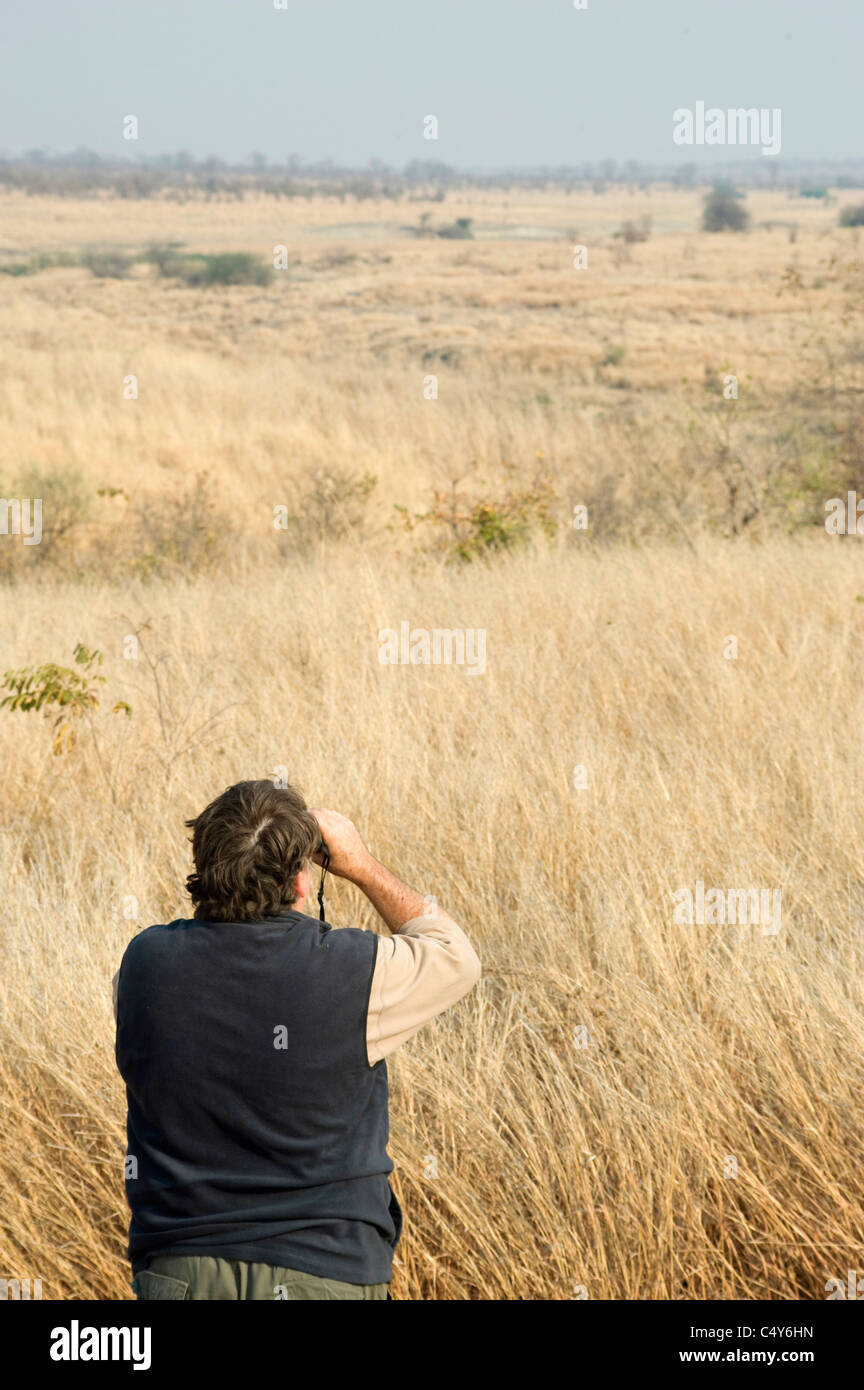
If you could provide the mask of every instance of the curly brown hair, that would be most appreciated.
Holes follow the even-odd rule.
[[[301,795],[292,786],[275,786],[271,780],[244,781],[227,788],[195,818],[185,823],[191,830],[195,871],[187,878],[187,889],[195,904],[195,918],[200,920],[250,922],[290,910],[296,900],[296,878],[321,841],[319,827]]]

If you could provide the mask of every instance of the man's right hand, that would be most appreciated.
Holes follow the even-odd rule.
[[[410,921],[423,917],[436,917],[444,928],[456,925],[434,900],[423,896],[401,880],[370,854],[352,821],[340,813],[320,808],[309,808],[318,824],[330,856],[329,868],[338,876],[348,879],[361,889],[390,930],[395,933]],[[314,854],[315,863],[322,864],[322,855]]]
[[[321,808],[310,808],[311,813],[317,821],[329,855],[329,871],[336,875],[356,882],[358,878],[362,878],[372,859],[355,825],[349,818],[335,811]],[[323,864],[323,856],[317,853],[312,856],[316,864]]]

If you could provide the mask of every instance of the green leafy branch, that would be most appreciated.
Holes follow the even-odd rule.
[[[42,711],[48,716],[54,713],[52,747],[55,756],[70,751],[76,740],[76,721],[91,717],[100,707],[100,689],[107,681],[98,671],[104,660],[102,653],[77,643],[72,656],[79,670],[50,663],[5,672],[0,688],[9,692],[0,702],[0,708],[23,712]],[[132,709],[124,700],[113,705],[112,713],[131,717]]]

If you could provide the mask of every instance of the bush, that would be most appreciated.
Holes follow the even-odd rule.
[[[450,239],[473,239],[472,225],[473,219],[469,217],[460,217],[450,224],[446,224],[439,228],[436,234],[440,237]]]
[[[184,493],[137,498],[134,513],[137,535],[129,539],[133,569],[140,577],[177,576],[188,577],[217,570],[222,566],[233,537],[230,518],[220,510],[207,472],[197,474]]]
[[[98,278],[110,278],[123,279],[127,277],[134,262],[135,258],[128,254],[117,251],[92,251],[84,254],[80,262]]]
[[[436,229],[431,224],[431,214],[427,211],[419,214],[417,227],[411,229],[417,237],[434,237],[436,234]]]
[[[204,286],[250,284],[265,286],[271,282],[272,270],[268,265],[262,264],[254,254],[246,252],[234,252],[211,254],[179,252],[177,243],[152,246],[143,258],[157,266],[160,275],[182,280],[186,284],[193,287]]]
[[[289,533],[292,547],[303,549],[327,541],[344,539],[352,535],[362,537],[366,533],[368,504],[378,482],[377,476],[368,471],[362,473],[336,465],[321,469],[309,466],[300,485],[298,511],[287,517],[284,529]]]
[[[68,267],[82,264],[80,258],[72,253],[64,252],[50,254],[42,253],[33,257],[26,261],[14,261],[0,266],[0,272],[12,276],[24,276],[37,273],[45,269],[59,266]]]
[[[502,496],[473,497],[458,490],[458,481],[454,480],[449,490],[434,491],[434,505],[427,513],[411,514],[404,506],[396,505],[406,529],[412,532],[418,523],[431,523],[435,529],[433,548],[442,551],[451,560],[467,562],[488,556],[492,553],[512,550],[525,543],[531,534],[539,533],[551,539],[558,531],[552,509],[556,496],[550,477],[543,475],[535,478],[531,486],[511,489]]]
[[[717,185],[705,198],[703,210],[703,230],[707,232],[718,232],[726,230],[741,231],[746,230],[750,223],[750,215],[741,200],[743,196],[728,185]]]
[[[651,232],[651,219],[649,215],[642,218],[638,224],[629,219],[625,221],[614,235],[628,244],[645,242],[649,239]]]
[[[232,252],[204,256],[200,258],[204,263],[199,274],[194,272],[186,283],[206,285],[226,285],[249,284],[263,286],[269,285],[272,272],[270,266],[261,263],[254,254],[246,252]]]
[[[623,362],[627,354],[627,349],[625,345],[618,343],[613,343],[608,346],[601,361],[601,366],[618,366]]]
[[[842,209],[839,217],[839,225],[846,227],[855,227],[864,225],[864,203],[855,205],[851,205]]]
[[[12,491],[13,495],[42,500],[42,537],[39,544],[31,547],[6,551],[0,562],[0,573],[11,574],[22,564],[74,566],[76,550],[82,530],[86,529],[92,501],[92,497],[79,470],[73,467],[48,469],[35,467],[22,470]]]
[[[160,275],[169,275],[173,273],[172,267],[182,258],[181,254],[182,242],[152,243],[140,258],[143,262],[155,265]]]

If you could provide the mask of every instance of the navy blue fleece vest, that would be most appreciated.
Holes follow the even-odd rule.
[[[144,929],[126,948],[119,975],[116,1060],[128,1091],[127,1197],[132,1212],[128,1253],[135,1273],[155,1254],[213,1255],[292,1268],[316,1275],[362,1284],[390,1281],[402,1215],[389,1183],[387,1070],[384,1060],[369,1067],[366,1049],[367,1010],[377,945],[375,934],[355,929],[335,930],[297,911],[254,924],[181,920]]]

